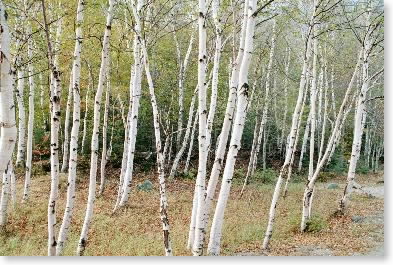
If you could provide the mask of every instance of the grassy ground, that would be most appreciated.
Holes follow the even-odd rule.
[[[351,221],[351,216],[357,215],[366,216],[382,210],[384,203],[382,199],[369,198],[363,195],[354,195],[347,217],[331,217],[335,211],[342,189],[328,190],[325,183],[318,183],[313,208],[318,232],[302,234],[297,231],[300,221],[304,183],[294,183],[290,186],[288,198],[280,199],[272,241],[270,255],[302,255],[298,250],[299,246],[308,245],[324,246],[332,250],[334,255],[350,255],[354,253],[366,253],[373,247],[373,243],[367,240],[361,240],[378,228],[378,224],[356,224]],[[149,178],[154,184],[154,190],[150,192],[142,192],[133,188],[127,208],[123,209],[115,215],[111,216],[117,190],[115,176],[109,183],[103,196],[97,199],[88,244],[85,255],[163,255],[163,249],[158,209],[159,205],[158,187],[154,175],[145,176],[137,175],[133,186]],[[250,183],[242,199],[238,198],[241,187],[241,180],[234,181],[230,199],[226,211],[222,242],[222,255],[253,254],[261,253],[260,248],[266,226],[273,187],[273,184]],[[21,204],[22,179],[17,181],[18,199],[16,209],[11,207],[7,229],[0,237],[0,255],[46,255],[47,227],[47,205],[50,183],[48,174],[33,177],[30,203]],[[168,183],[169,211],[172,244],[175,255],[191,255],[186,247],[192,202],[194,180],[181,179]],[[79,176],[77,187],[76,205],[66,248],[65,255],[74,255],[85,212],[88,185],[87,174]],[[60,185],[60,199],[58,210],[58,221],[62,217],[65,203],[66,183],[64,179]],[[361,176],[358,181],[363,184],[368,183],[374,184],[383,177],[376,175]],[[344,183],[345,176],[342,176],[328,182]]]

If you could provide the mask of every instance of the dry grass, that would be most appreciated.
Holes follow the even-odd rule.
[[[285,201],[280,198],[272,242],[270,255],[302,255],[297,252],[297,247],[303,245],[322,245],[332,249],[335,255],[346,255],[356,252],[363,253],[373,246],[367,241],[359,239],[376,229],[376,225],[354,224],[350,217],[354,215],[370,215],[383,209],[383,200],[367,198],[356,194],[353,200],[347,217],[335,218],[330,217],[337,207],[337,202],[343,189],[329,190],[322,188],[327,184],[319,183],[314,201],[313,212],[326,221],[326,227],[319,232],[302,234],[297,232],[301,211],[304,183],[295,183],[290,186],[289,194]],[[124,208],[113,216],[111,214],[116,197],[117,188],[115,180],[110,181],[103,196],[97,199],[87,248],[85,255],[163,255],[160,221],[158,211],[159,204],[158,187],[154,175],[145,176],[137,175],[133,187],[149,178],[154,184],[154,190],[150,192],[141,192],[133,188],[128,207]],[[234,255],[240,253],[261,253],[260,248],[266,226],[273,186],[261,184],[250,184],[242,198],[238,199],[241,187],[240,181],[235,181],[226,211],[222,242],[222,255]],[[47,226],[47,205],[49,190],[49,176],[43,175],[33,178],[30,202],[24,205],[20,203],[22,187],[22,181],[18,180],[18,200],[17,207],[11,211],[6,232],[1,235],[0,255],[46,255]],[[186,248],[194,185],[194,180],[176,180],[168,184],[169,212],[173,250],[175,255],[191,255]],[[64,255],[74,255],[83,220],[87,197],[87,174],[79,177],[74,215],[68,240]],[[61,196],[58,205],[58,221],[62,216],[65,203],[66,186],[64,180],[61,186]],[[375,183],[377,176],[366,176],[360,180]],[[343,183],[343,176],[335,181]]]

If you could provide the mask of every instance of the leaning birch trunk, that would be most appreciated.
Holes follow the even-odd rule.
[[[269,99],[270,89],[270,81],[271,83],[270,77],[273,65],[274,52],[275,48],[275,34],[276,36],[275,27],[276,23],[274,19],[273,24],[273,34],[271,42],[271,46],[267,71],[265,87],[265,92],[263,105],[263,109],[261,121],[259,128],[258,136],[257,140],[256,147],[254,150],[254,154],[252,156],[252,161],[250,158],[250,163],[249,167],[251,168],[251,175],[253,175],[255,171],[257,163],[258,155],[261,148],[260,147],[265,134],[265,126],[266,126],[269,103],[270,97]]]
[[[317,165],[312,177],[309,179],[304,192],[303,201],[303,205],[302,218],[301,222],[300,229],[303,233],[306,229],[310,216],[311,200],[313,193],[316,181],[320,171],[327,161],[331,153],[334,149],[334,147],[337,143],[340,136],[340,132],[344,123],[350,106],[349,101],[350,93],[352,92],[352,88],[357,75],[359,66],[362,56],[362,51],[361,51],[353,74],[350,82],[347,89],[338,114],[337,114],[333,129],[323,156],[321,160]]]
[[[316,26],[314,26],[314,31],[313,35],[314,39],[313,44],[313,64],[312,81],[310,93],[310,113],[311,117],[310,132],[309,163],[308,180],[310,180],[313,175],[314,169],[314,155],[315,143],[316,121],[316,111],[317,89],[317,68],[318,46],[318,41],[316,31]]]
[[[18,79],[17,80],[17,85],[16,96],[18,108],[18,134],[17,153],[16,164],[18,167],[20,166],[24,167],[25,165],[26,137],[26,126],[25,128],[26,119],[24,99],[24,88],[25,84],[24,79],[24,71],[21,67],[17,72]]]
[[[58,244],[56,247],[56,255],[62,255],[64,247],[67,237],[72,217],[75,199],[75,191],[76,173],[78,150],[78,142],[80,122],[80,85],[81,63],[81,53],[83,37],[82,30],[84,6],[85,5],[84,0],[79,0],[78,5],[76,23],[77,26],[76,31],[76,37],[73,63],[71,77],[72,75],[72,90],[71,92],[73,96],[73,123],[71,132],[70,151],[69,160],[67,196],[67,201],[62,224],[60,228],[58,239]]]
[[[198,116],[196,112],[195,116],[190,139],[188,152],[186,161],[185,166],[183,172],[184,174],[188,173],[189,167],[190,162],[192,154],[194,141],[196,128],[198,124]],[[191,246],[188,247],[191,248]]]
[[[210,238],[208,248],[208,253],[212,255],[219,255],[220,251],[220,245],[225,208],[228,200],[236,161],[237,154],[240,149],[242,136],[247,112],[248,96],[249,89],[248,80],[248,74],[253,50],[253,46],[255,23],[256,0],[248,0],[248,10],[246,32],[244,48],[244,54],[239,73],[239,78],[238,93],[236,111],[233,131],[228,152],[220,191],[211,229],[210,234]]]
[[[83,130],[81,146],[81,152],[83,155],[86,140],[87,130],[87,121],[88,113],[89,107],[88,109],[89,103],[89,97],[91,89],[94,87],[94,80],[92,70],[89,64],[88,63],[89,73],[89,80],[88,87],[85,98],[85,111],[83,125]]]
[[[98,145],[99,137],[100,109],[101,100],[104,86],[106,81],[110,52],[110,45],[111,28],[113,17],[114,0],[108,0],[109,4],[106,21],[106,26],[104,34],[103,45],[101,57],[101,63],[98,84],[94,102],[94,109],[93,128],[91,144],[91,155],[90,174],[88,198],[85,216],[83,225],[77,249],[77,255],[83,255],[87,242],[87,236],[93,213],[94,203],[95,199],[97,166],[99,143]]]
[[[64,136],[63,134],[64,139],[63,146],[63,151],[62,149],[63,154],[61,172],[63,173],[67,171],[68,169],[69,149],[70,120],[71,106],[72,105],[73,81],[72,71],[71,71],[69,83],[69,86],[67,98],[66,111],[64,123]]]
[[[192,124],[196,98],[196,91],[195,91],[191,101],[191,104],[189,110],[189,114],[187,123],[187,127],[185,135],[183,139],[181,147],[176,156],[173,163],[172,167],[170,171],[169,178],[171,179],[175,176],[180,160],[182,157],[186,148],[188,143],[188,139],[190,138],[190,133],[192,128]]]
[[[326,80],[325,84],[324,91],[324,106],[322,123],[322,127],[321,136],[320,145],[319,149],[318,162],[320,161],[322,157],[322,153],[324,149],[325,139],[326,127],[328,111],[327,107],[329,102],[328,101],[328,95],[327,97],[328,89],[328,83]],[[327,64],[325,61],[325,65],[324,69],[325,73],[325,77],[327,77]],[[327,78],[325,78],[326,79],[327,81]]]
[[[300,157],[299,156],[298,172],[300,173],[302,169],[303,162],[303,158],[305,153],[307,149],[307,144],[309,136],[311,121],[311,113],[309,113],[306,124],[305,130],[304,132],[302,145]]]
[[[205,222],[207,222],[211,204],[216,188],[222,167],[227,144],[230,128],[232,123],[233,115],[236,103],[237,92],[237,88],[239,81],[239,69],[244,53],[244,47],[248,7],[248,0],[245,1],[244,8],[244,16],[240,34],[240,45],[237,57],[232,69],[230,84],[230,89],[229,91],[224,120],[218,142],[218,146],[216,149],[215,159],[206,191],[206,199],[205,212],[206,210]],[[195,228],[196,218],[196,211],[194,211],[194,207],[198,207],[194,199],[193,208],[190,225],[190,229],[188,243],[189,249],[194,243]]]
[[[121,198],[122,190],[124,179],[124,175],[126,170],[128,155],[128,150],[130,138],[129,133],[130,129],[131,113],[131,106],[132,108],[131,101],[130,101],[127,117],[125,125],[125,134],[124,139],[123,150],[121,168],[121,173],[120,171],[118,190],[117,197],[115,205],[116,208],[119,203]],[[132,68],[131,70],[131,82],[130,80],[131,83],[134,77],[134,72]],[[132,100],[133,97],[131,93],[130,98]]]
[[[7,168],[12,157],[17,135],[15,116],[15,109],[13,97],[13,82],[11,72],[10,59],[11,61],[10,48],[10,36],[5,8],[2,1],[0,0],[0,76],[0,176],[8,175],[9,170]],[[7,209],[2,207],[0,225],[0,229],[4,229],[6,222],[6,215]],[[9,177],[4,177],[4,180],[2,189],[6,193],[8,189]],[[7,203],[8,195],[4,194],[2,197],[2,205]]]
[[[177,41],[176,35],[174,35],[175,37],[175,42],[177,46],[178,53],[178,59],[180,66],[178,81],[179,92],[178,105],[179,103],[178,122],[178,127],[177,131],[178,131],[176,138],[177,147],[179,147],[181,141],[183,125],[184,107],[184,92],[185,88],[184,86],[185,80],[185,76],[190,58],[191,53],[194,40],[194,30],[191,36],[187,51],[185,56],[183,62],[181,62],[180,53],[180,49],[178,46],[179,45]]]
[[[296,154],[297,146],[299,139],[300,135],[301,119],[298,124],[298,129],[297,127],[296,133],[293,151],[292,154],[291,160],[289,164],[287,173],[287,177],[284,188],[283,193],[283,198],[286,198],[288,191],[288,186],[291,179],[293,165]],[[306,86],[306,91],[305,91],[302,105],[300,113],[300,117],[304,116],[303,115],[304,110],[306,101],[307,99],[308,92],[308,88]]]
[[[25,178],[24,189],[23,193],[22,202],[26,202],[29,200],[31,180],[32,166],[33,131],[34,129],[34,111],[35,113],[34,106],[35,102],[34,97],[35,93],[34,72],[34,67],[32,62],[28,64],[29,96],[29,103],[28,126],[27,138],[26,153],[26,158],[25,171],[26,169]],[[30,62],[33,57],[33,42],[32,38],[29,38],[28,43],[28,56]],[[31,35],[31,25],[28,25],[28,34]]]
[[[289,71],[291,56],[291,51],[288,47],[287,49],[287,62],[285,66],[285,72],[284,91],[284,98],[285,102],[284,107],[284,114],[282,122],[282,132],[281,136],[279,149],[280,151],[280,157],[282,154],[282,149],[284,145],[284,151],[286,147],[286,141],[285,139],[287,122],[288,108],[288,89],[289,75]]]
[[[111,84],[110,83],[110,65],[108,65],[107,74],[107,81],[105,102],[104,113],[104,119],[102,129],[102,152],[101,157],[100,176],[101,178],[98,196],[101,196],[104,191],[106,182],[105,173],[105,169],[107,162],[107,134],[108,122],[108,118],[110,95]]]
[[[289,135],[288,145],[287,145],[284,163],[280,171],[275,187],[269,212],[269,216],[268,223],[265,234],[262,247],[264,249],[268,249],[269,243],[272,235],[276,209],[278,200],[280,195],[281,187],[284,177],[287,173],[291,160],[296,138],[296,134],[299,127],[301,107],[303,101],[303,97],[306,84],[306,77],[308,66],[308,60],[310,56],[310,43],[311,33],[313,29],[317,8],[319,6],[320,0],[318,0],[314,5],[313,13],[309,25],[305,45],[305,49],[303,57],[303,66],[300,80],[299,91],[297,100],[292,119],[292,123]]]
[[[123,186],[121,192],[121,198],[119,204],[115,205],[114,211],[116,211],[119,207],[123,207],[127,202],[131,191],[131,187],[133,174],[133,166],[136,140],[138,124],[138,119],[140,102],[141,92],[141,88],[142,68],[141,64],[140,43],[136,34],[134,37],[134,47],[133,51],[134,63],[134,71],[133,75],[134,77],[130,82],[130,88],[132,91],[132,105],[130,126],[129,133],[129,142],[127,158],[126,170],[124,174]],[[144,0],[138,0],[137,7],[137,12],[141,12],[140,11],[144,4]]]
[[[151,99],[151,103],[153,111],[153,117],[155,137],[156,143],[157,161],[158,177],[160,193],[160,215],[162,224],[164,244],[165,256],[173,256],[172,250],[171,243],[169,235],[170,231],[168,213],[168,203],[166,191],[165,176],[165,168],[163,151],[161,141],[161,136],[159,119],[159,115],[155,93],[155,90],[149,67],[148,53],[147,52],[145,41],[142,37],[141,30],[141,24],[139,15],[137,7],[136,8],[135,3],[133,0],[132,5],[133,14],[136,22],[135,29],[140,45],[143,55],[143,62],[145,67],[145,71],[149,87],[149,91]]]
[[[347,182],[341,199],[339,203],[339,210],[342,214],[346,210],[349,198],[351,194],[355,182],[355,178],[357,163],[359,158],[362,145],[362,138],[364,129],[364,125],[366,118],[366,100],[367,94],[369,87],[369,56],[371,49],[370,36],[368,32],[367,33],[364,42],[363,54],[362,71],[362,85],[357,100],[354,122],[354,130],[352,146],[351,155],[348,171],[347,178]]]
[[[239,197],[240,198],[242,197],[246,186],[249,182],[249,178],[251,174],[252,168],[252,162],[254,159],[255,151],[256,145],[257,147],[258,131],[259,131],[258,128],[259,123],[258,118],[258,112],[255,118],[255,124],[253,134],[253,139],[250,156],[250,160],[248,166],[246,175]],[[257,105],[257,109],[259,108]]]

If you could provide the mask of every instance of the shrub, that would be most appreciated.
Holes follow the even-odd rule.
[[[310,218],[306,225],[306,232],[313,232],[313,233],[322,231],[324,229],[327,227],[327,221],[320,216],[319,215],[315,215]]]
[[[186,172],[183,172],[179,173],[179,177],[183,179],[195,179],[195,178],[197,174],[197,170],[195,169],[190,169]]]
[[[273,169],[267,169],[263,170],[257,169],[259,170],[256,170],[253,176],[254,179],[265,184],[270,184],[275,182],[278,175],[278,173]]]
[[[319,175],[318,180],[321,182],[327,182],[332,179],[336,177],[336,174],[333,172],[321,172]]]

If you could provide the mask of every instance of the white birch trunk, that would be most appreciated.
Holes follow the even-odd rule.
[[[292,123],[289,135],[288,145],[287,146],[284,163],[280,171],[275,187],[269,212],[269,216],[268,223],[263,242],[262,249],[268,249],[269,243],[272,235],[276,209],[279,196],[280,196],[281,186],[283,181],[283,177],[287,174],[288,168],[290,164],[295,144],[297,130],[299,129],[300,115],[304,92],[306,86],[307,78],[306,78],[308,66],[308,60],[310,56],[310,44],[311,40],[310,40],[313,29],[317,8],[320,4],[320,0],[318,0],[314,5],[313,13],[309,24],[305,46],[305,49],[303,57],[303,66],[300,81],[299,91],[297,100],[292,119]]]
[[[315,142],[315,138],[317,118],[316,112],[317,88],[317,68],[318,46],[318,40],[316,37],[316,26],[314,26],[313,55],[313,62],[312,83],[310,93],[310,111],[311,115],[310,134],[310,142],[309,159],[309,163],[308,180],[310,180],[313,174],[314,170],[314,160]]]
[[[62,153],[63,151],[62,163],[61,172],[63,173],[67,171],[68,169],[69,150],[69,146],[70,122],[70,115],[72,106],[73,80],[72,71],[71,71],[68,89],[67,101],[66,106],[66,110],[64,122],[64,129],[63,138],[64,136],[63,148]]]
[[[369,30],[366,34],[364,41],[363,53],[362,70],[362,85],[357,100],[355,115],[354,120],[354,130],[351,155],[348,171],[347,178],[347,182],[341,199],[339,205],[339,210],[342,214],[346,210],[349,198],[352,192],[355,181],[355,178],[357,163],[359,159],[362,145],[362,139],[366,117],[366,101],[367,93],[369,89],[369,57],[371,50],[370,33]],[[370,14],[368,12],[368,17]]]
[[[193,149],[194,140],[196,128],[198,124],[198,115],[196,114],[195,116],[193,125],[191,133],[190,141],[189,146],[187,157],[185,165],[183,172],[185,174],[188,172],[189,168],[190,161]],[[191,248],[191,247],[192,246],[188,247]]]
[[[239,82],[239,74],[240,66],[244,54],[244,50],[248,7],[248,0],[246,0],[244,6],[244,15],[240,35],[240,42],[238,54],[235,63],[233,64],[230,82],[230,88],[225,113],[224,120],[218,142],[218,146],[216,149],[215,159],[213,165],[206,192],[205,218],[205,222],[207,222],[210,210],[210,206],[214,195],[222,167],[228,139],[230,129],[232,122],[234,111],[236,105],[237,89]],[[190,227],[190,235],[195,235],[195,226],[191,225],[196,222],[196,210],[193,209],[198,207],[197,202],[193,199],[193,208]],[[189,245],[194,243],[193,238],[189,237]]]
[[[177,170],[180,160],[182,157],[186,148],[187,148],[188,140],[190,137],[191,130],[192,128],[192,124],[196,98],[196,91],[195,91],[191,101],[191,104],[189,110],[189,114],[188,119],[186,132],[181,145],[180,149],[176,155],[172,167],[170,171],[169,177],[170,179],[174,177],[177,171]]]
[[[44,21],[45,33],[47,45],[47,51],[49,66],[51,72],[50,97],[50,108],[51,116],[50,129],[51,133],[50,146],[51,158],[50,156],[51,172],[51,182],[47,213],[48,211],[48,255],[52,256],[56,254],[56,245],[57,245],[55,232],[56,222],[56,205],[58,198],[59,168],[59,139],[60,117],[61,80],[60,78],[61,74],[58,65],[58,55],[53,53],[54,52],[50,38],[50,32],[46,14],[45,2],[42,0],[42,10]]]
[[[115,205],[114,212],[120,207],[124,206],[128,200],[131,189],[132,180],[133,174],[133,167],[135,148],[135,144],[136,140],[139,110],[141,93],[141,86],[142,70],[140,48],[140,43],[136,34],[134,37],[134,47],[133,51],[134,63],[134,77],[130,83],[132,91],[132,106],[130,126],[129,135],[129,144],[127,158],[127,163],[126,170],[124,176],[123,185],[121,193],[121,198],[118,205]],[[144,3],[144,0],[138,0],[137,7],[137,12],[139,13]]]
[[[307,145],[308,141],[310,128],[311,122],[311,113],[309,113],[306,124],[305,130],[304,132],[302,145],[301,152],[299,160],[298,168],[298,172],[301,172],[303,163],[304,152],[305,153],[307,149]]]
[[[8,199],[9,187],[8,166],[12,157],[17,135],[15,116],[15,107],[13,97],[13,78],[11,74],[11,69],[10,62],[11,58],[10,51],[10,35],[7,20],[6,11],[2,1],[0,1],[0,175],[3,179],[0,218],[0,229],[4,229],[6,222],[7,207],[6,207]]]
[[[24,167],[25,165],[26,140],[26,119],[24,97],[24,88],[25,84],[24,79],[24,71],[21,67],[17,72],[18,79],[17,80],[17,85],[16,96],[18,108],[18,135],[17,152],[16,165]]]
[[[306,230],[310,216],[311,212],[310,210],[311,206],[311,202],[313,195],[315,184],[320,171],[327,161],[337,142],[340,136],[340,132],[345,121],[349,108],[351,104],[348,103],[351,91],[358,72],[359,64],[362,57],[362,52],[360,52],[359,58],[350,82],[347,89],[338,114],[334,123],[334,127],[330,136],[327,147],[321,160],[317,165],[315,170],[312,176],[308,181],[305,190],[303,198],[303,207],[302,218],[301,222],[300,229],[303,233]]]
[[[110,41],[112,21],[113,19],[114,0],[108,0],[109,7],[108,8],[106,20],[106,25],[104,33],[104,37],[102,46],[101,63],[98,84],[94,102],[94,109],[93,128],[91,144],[91,154],[90,175],[89,186],[88,199],[84,221],[77,249],[77,255],[83,255],[88,239],[88,232],[93,214],[96,188],[96,178],[97,170],[99,130],[100,116],[100,107],[103,90],[107,76],[107,70],[109,62],[110,50]]]
[[[83,123],[83,130],[81,146],[81,153],[83,154],[86,141],[87,129],[87,121],[89,106],[89,98],[91,89],[94,87],[94,80],[92,70],[89,64],[88,63],[89,73],[89,80],[88,87],[85,98],[85,111]]]
[[[206,76],[207,64],[207,48],[206,50],[207,38],[206,21],[207,9],[205,0],[199,0],[199,15],[198,19],[199,39],[198,68],[198,111],[199,119],[198,142],[198,172],[195,187],[195,191],[197,194],[197,199],[196,222],[194,242],[192,250],[194,256],[200,256],[203,252],[203,240],[205,232],[204,225],[205,205],[204,200],[206,180],[208,143],[207,140],[207,108],[206,104],[207,92]]]
[[[107,163],[107,151],[108,153],[107,144],[107,135],[109,107],[111,85],[110,80],[110,65],[108,65],[107,74],[107,80],[106,93],[105,100],[104,115],[104,119],[102,129],[102,151],[101,156],[100,175],[101,179],[100,184],[98,195],[99,196],[101,196],[104,191],[106,182],[105,172],[105,168]]]
[[[27,138],[26,153],[26,158],[25,171],[26,169],[25,178],[24,189],[23,193],[22,202],[25,202],[29,200],[31,180],[32,166],[33,131],[34,129],[34,115],[35,111],[34,106],[35,101],[34,98],[35,93],[34,72],[34,67],[32,62],[28,64],[29,96],[29,103],[28,126]],[[28,41],[28,57],[31,61],[33,57],[33,40],[31,37]],[[28,28],[28,34],[31,35],[31,26],[29,23]]]
[[[62,255],[67,238],[73,212],[75,200],[76,166],[77,168],[78,143],[80,120],[80,85],[81,63],[81,53],[83,37],[82,27],[84,7],[85,3],[84,0],[79,0],[78,4],[76,22],[76,31],[75,35],[76,39],[75,44],[74,57],[71,76],[72,76],[72,90],[71,92],[73,100],[73,123],[71,133],[70,149],[68,174],[67,199],[62,224],[60,228],[58,239],[58,243],[56,247],[56,255]],[[68,159],[68,154],[66,158]]]
[[[158,176],[160,191],[160,215],[162,224],[164,244],[165,254],[167,256],[173,256],[172,250],[171,243],[169,235],[170,231],[168,213],[168,202],[166,193],[165,174],[165,168],[163,151],[161,141],[161,137],[158,108],[155,94],[155,90],[149,67],[148,53],[147,52],[145,41],[142,37],[141,30],[141,24],[139,16],[139,9],[135,6],[135,2],[133,0],[132,4],[132,8],[135,20],[136,20],[136,25],[135,27],[137,36],[140,43],[141,49],[143,53],[143,61],[145,68],[146,75],[149,87],[149,90],[153,112],[155,138],[156,142],[157,162]]]
[[[273,58],[274,58],[276,31],[275,32],[276,23],[274,19],[273,24],[273,35],[271,41],[271,46],[268,65],[267,70],[265,88],[265,92],[263,104],[263,109],[262,116],[260,124],[256,147],[252,156],[252,160],[250,159],[251,175],[253,175],[255,171],[258,159],[258,156],[260,149],[262,141],[265,135],[265,127],[266,127],[268,111],[270,98],[269,99],[270,93],[270,86],[271,82],[270,78],[273,65]]]
[[[220,245],[223,221],[224,221],[224,214],[231,186],[237,154],[240,149],[242,136],[247,112],[249,86],[248,83],[248,75],[253,49],[253,45],[255,22],[256,1],[252,0],[248,0],[248,10],[246,31],[244,49],[244,54],[239,73],[239,83],[238,87],[236,112],[233,131],[228,152],[224,171],[223,175],[223,179],[210,233],[210,239],[208,247],[208,253],[212,255],[219,255],[220,251]]]

